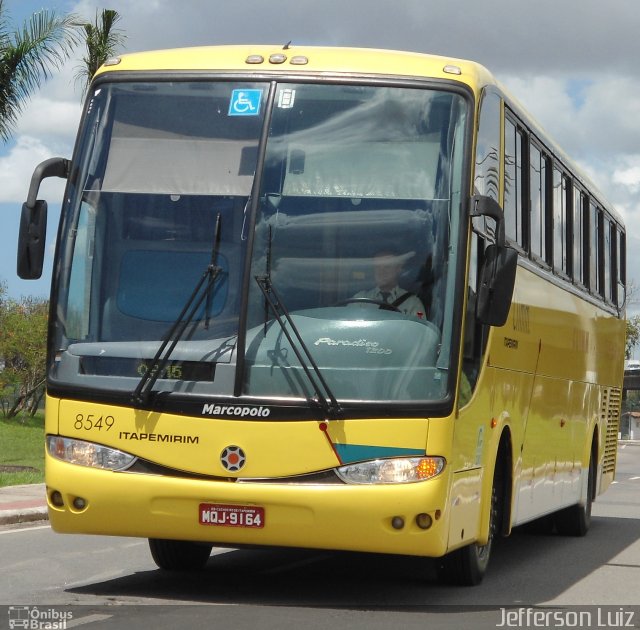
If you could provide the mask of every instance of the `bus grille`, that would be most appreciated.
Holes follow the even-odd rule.
[[[617,388],[606,388],[604,392],[601,411],[601,421],[605,424],[606,428],[605,449],[602,473],[615,473],[617,450],[617,443],[619,427],[621,396],[621,390]]]

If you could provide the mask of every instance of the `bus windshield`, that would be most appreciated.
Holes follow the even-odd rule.
[[[125,81],[97,84],[89,99],[65,202],[54,297],[56,318],[49,386],[123,394],[122,403],[154,365],[154,357],[186,304],[196,306],[183,332],[176,336],[154,382],[154,391],[177,396],[239,396],[300,399],[331,395],[342,403],[442,401],[450,392],[449,370],[458,336],[452,327],[462,303],[456,291],[460,248],[466,243],[460,218],[465,193],[465,137],[469,103],[460,93],[421,87],[328,83],[243,82],[226,80]],[[201,300],[190,299],[215,250],[217,277]]]

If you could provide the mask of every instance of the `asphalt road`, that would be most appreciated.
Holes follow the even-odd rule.
[[[578,627],[640,627],[640,497],[640,445],[622,445],[618,452],[618,470],[615,484],[595,502],[591,532],[584,538],[566,538],[554,535],[536,535],[519,530],[495,547],[488,575],[480,586],[468,588],[442,587],[435,580],[434,561],[412,558],[299,550],[215,550],[204,572],[197,574],[167,574],[156,569],[144,540],[54,534],[45,522],[19,528],[0,528],[0,605],[0,628],[7,627],[11,616],[68,614],[65,627],[166,629],[200,627],[263,630],[289,628],[356,629],[425,628],[567,627],[579,623]]]

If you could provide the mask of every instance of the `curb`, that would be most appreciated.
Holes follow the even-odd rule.
[[[0,525],[8,525],[42,521],[48,521],[48,510],[45,483],[39,484],[23,484],[12,486],[5,486],[0,489]]]
[[[38,506],[12,510],[0,511],[0,526],[5,525],[25,523],[48,520],[48,510],[46,506]]]

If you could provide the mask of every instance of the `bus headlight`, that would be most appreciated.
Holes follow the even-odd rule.
[[[347,465],[337,468],[336,472],[343,481],[350,484],[388,484],[420,482],[435,477],[444,469],[445,461],[444,457],[421,457],[381,459]]]
[[[131,466],[137,460],[136,456],[105,446],[85,441],[58,436],[48,435],[46,439],[48,453],[53,457],[65,462],[83,466],[112,470],[123,470]]]

